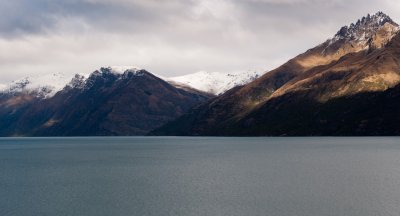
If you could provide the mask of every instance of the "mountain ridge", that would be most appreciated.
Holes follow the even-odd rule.
[[[195,73],[172,77],[156,76],[172,84],[179,88],[183,88],[201,91],[210,94],[216,95],[221,94],[236,86],[244,85],[258,78],[262,73],[254,71],[238,72],[226,73],[201,71]],[[66,87],[72,87],[79,84],[83,87],[91,74],[76,74],[73,76],[60,73],[56,73],[39,76],[33,76],[15,80],[8,84],[0,84],[0,92],[12,94],[19,92],[31,93],[33,95],[40,98],[46,98],[53,97],[58,92],[62,90]],[[94,71],[94,73],[99,73],[104,70],[116,74],[123,74],[128,71],[135,72],[145,70],[135,66],[109,66],[107,67],[102,67],[99,69]]]

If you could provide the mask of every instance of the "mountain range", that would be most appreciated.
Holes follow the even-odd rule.
[[[368,15],[347,26],[342,27],[332,38],[288,61],[276,69],[265,72],[246,72],[224,73],[201,72],[182,76],[165,78],[134,67],[105,67],[88,74],[77,74],[73,78],[57,73],[41,77],[29,77],[0,86],[0,136],[73,136],[104,135],[146,135],[227,136],[283,136],[400,135],[400,127],[396,124],[400,118],[397,111],[400,105],[400,27],[386,14],[379,12],[373,15]]]

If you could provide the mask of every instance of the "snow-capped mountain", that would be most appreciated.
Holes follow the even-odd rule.
[[[221,94],[236,86],[244,85],[260,77],[263,73],[255,71],[239,72],[230,73],[212,72],[208,72],[203,71],[195,73],[181,76],[166,78],[167,81],[179,83],[186,85],[199,90],[217,95]]]
[[[22,92],[33,94],[39,97],[45,97],[43,98],[51,97],[57,92],[64,88],[68,82],[72,79],[72,76],[69,76],[62,73],[52,73],[54,74],[49,74],[41,76],[31,76],[16,80],[8,84],[0,84],[0,92],[11,94],[16,93],[24,93]]]
[[[20,79],[11,82],[7,84],[0,84],[0,92],[8,94],[23,93],[28,93],[41,98],[48,98],[54,96],[58,92],[67,87],[78,88],[82,88],[86,85],[90,85],[91,80],[87,78],[91,76],[96,76],[100,75],[104,73],[108,73],[122,76],[127,74],[128,72],[135,73],[141,70],[137,67],[131,66],[110,66],[108,67],[103,67],[96,71],[91,74],[77,74],[73,76],[62,73],[56,73],[44,75],[30,76]]]

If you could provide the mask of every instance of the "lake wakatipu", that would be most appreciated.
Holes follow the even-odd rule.
[[[0,138],[0,215],[47,215],[51,216],[82,215],[94,216],[109,215],[187,216],[196,215],[217,215],[242,216],[246,215],[291,216],[355,216],[400,215],[400,138],[383,137],[347,138],[320,137],[310,138],[237,138],[185,137],[86,137],[84,138]]]

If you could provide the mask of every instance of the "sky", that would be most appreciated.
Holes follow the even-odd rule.
[[[233,72],[253,70],[266,71],[273,69],[291,58],[331,38],[342,26],[347,25],[368,14],[382,11],[392,17],[394,21],[400,22],[400,0],[394,0],[34,0],[15,0],[11,1],[1,0],[0,8],[0,84],[27,76],[54,73],[74,74],[91,72],[103,66],[132,65],[166,77],[188,74],[200,71],[221,72]]]

